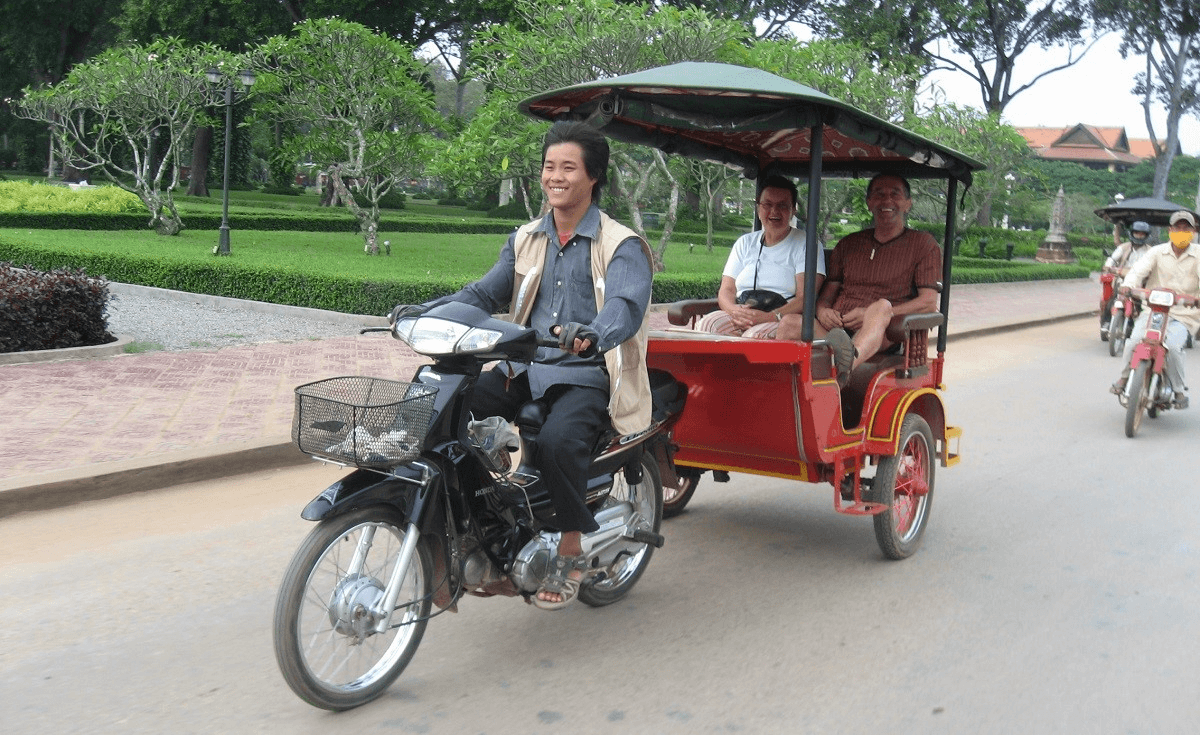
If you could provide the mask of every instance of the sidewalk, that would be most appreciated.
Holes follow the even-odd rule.
[[[177,484],[310,461],[289,443],[294,387],[300,384],[337,375],[370,375],[408,379],[425,359],[383,333],[313,341],[253,344],[210,351],[160,352],[0,366],[0,403],[4,408],[0,446],[0,516]],[[950,341],[1090,314],[1098,310],[1099,286],[1092,278],[1075,280],[956,286],[951,290]],[[651,328],[668,327],[663,311],[652,312]]]

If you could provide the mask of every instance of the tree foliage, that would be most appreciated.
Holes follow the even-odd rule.
[[[150,225],[163,234],[176,234],[183,228],[170,191],[177,184],[180,145],[196,121],[207,91],[206,68],[219,65],[236,68],[232,57],[211,46],[187,46],[172,38],[147,44],[115,48],[73,68],[61,83],[41,90],[28,89],[19,103],[19,115],[49,123],[68,164],[80,170],[98,172],[114,183],[138,195],[151,213]]]
[[[357,219],[369,253],[379,253],[377,238],[381,198],[400,182],[421,172],[427,161],[428,141],[436,123],[432,96],[420,81],[421,67],[408,46],[356,23],[331,18],[299,22],[290,36],[274,36],[255,52],[256,65],[262,72],[260,114],[296,125],[285,146],[295,159],[308,157],[332,178],[336,189]]]
[[[1034,4],[1023,0],[973,0],[969,2],[939,2],[941,27],[954,50],[966,56],[969,62],[961,64],[953,57],[935,51],[931,54],[937,61],[972,77],[978,83],[985,111],[1000,114],[1016,95],[1028,89],[1045,76],[1072,66],[1082,58],[1083,54],[1075,55],[1075,49],[1082,44],[1087,21],[1077,0],[1038,0]],[[1013,89],[1017,58],[1024,52],[1039,47],[1065,47],[1069,56],[1063,63],[1040,72],[1028,82]]]
[[[1194,0],[1093,0],[1093,11],[1099,22],[1123,33],[1121,56],[1133,55],[1145,57],[1145,70],[1137,76],[1133,92],[1141,96],[1146,123],[1155,151],[1156,164],[1153,190],[1156,197],[1165,197],[1171,168],[1179,142],[1179,126],[1181,118],[1188,114],[1200,115],[1200,8]],[[1156,107],[1165,108],[1167,113],[1165,135],[1159,136],[1150,115]]]
[[[1001,122],[999,114],[988,114],[971,107],[962,107],[952,104],[937,104],[907,126],[912,130],[984,163],[988,169],[975,173],[961,213],[965,220],[974,220],[981,225],[991,225],[993,205],[1006,210],[1012,197],[1020,195],[1024,188],[1023,171],[1033,156],[1024,138],[1013,127]]]
[[[609,0],[584,0],[564,6],[550,0],[519,0],[516,6],[521,22],[492,27],[478,37],[476,74],[489,86],[490,98],[435,164],[438,174],[473,183],[489,183],[514,176],[531,183],[540,167],[540,141],[546,126],[523,117],[516,111],[516,102],[535,93],[686,60],[712,61],[726,57],[734,46],[748,38],[744,24],[712,17],[700,9],[654,8],[643,5],[621,5]],[[620,169],[612,173],[613,190],[626,198],[634,228],[645,235],[636,193],[654,176],[675,177],[662,154],[634,155],[625,146],[613,144],[613,160]],[[670,236],[675,214],[669,205],[664,230],[656,251],[661,254]],[[667,199],[678,203],[678,188]]]

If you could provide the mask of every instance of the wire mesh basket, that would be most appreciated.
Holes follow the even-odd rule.
[[[419,456],[430,425],[437,388],[428,385],[357,376],[328,378],[295,388],[295,408],[292,426],[292,438],[303,453],[358,467],[382,469],[403,464]]]

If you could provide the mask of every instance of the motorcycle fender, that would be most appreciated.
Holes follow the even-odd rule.
[[[301,514],[303,520],[320,521],[364,506],[381,504],[392,505],[407,519],[416,507],[420,490],[419,486],[393,475],[383,475],[377,472],[359,469],[332,484],[306,505]],[[413,468],[404,467],[395,469],[393,474],[413,480],[420,479],[420,472]]]

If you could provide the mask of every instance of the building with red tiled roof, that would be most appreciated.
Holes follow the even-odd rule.
[[[1069,127],[1046,127],[1016,128],[1028,144],[1042,159],[1080,163],[1091,168],[1123,171],[1155,156],[1152,141],[1145,139],[1129,139],[1123,127],[1099,127],[1080,123]]]

